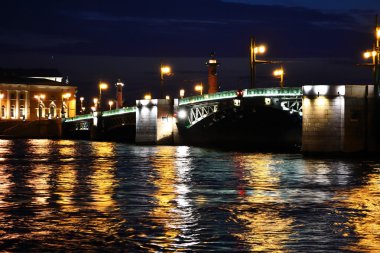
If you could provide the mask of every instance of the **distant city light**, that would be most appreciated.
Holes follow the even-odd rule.
[[[168,95],[166,95],[165,99],[168,100],[170,99],[170,96]]]
[[[144,97],[145,100],[151,100],[152,96],[151,98],[151,94],[145,94]]]

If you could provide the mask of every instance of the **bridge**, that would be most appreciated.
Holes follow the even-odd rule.
[[[213,136],[213,141],[217,140],[224,141],[219,135],[223,124],[230,124],[229,120],[243,119],[242,124],[255,120],[256,115],[260,116],[256,119],[263,121],[267,117],[280,117],[281,122],[275,122],[275,124],[287,125],[288,131],[293,123],[286,122],[291,118],[283,115],[293,114],[292,118],[298,118],[297,126],[292,125],[300,134],[300,119],[302,115],[302,88],[263,88],[225,91],[180,99],[168,100],[138,100],[135,106],[83,115],[72,118],[66,118],[63,122],[63,130],[64,136],[72,138],[107,139],[126,140],[144,143],[175,143],[179,142],[192,143],[209,141],[209,137]],[[256,128],[259,124],[255,124],[255,131],[267,131]],[[278,131],[269,126],[270,131]],[[253,140],[245,136],[246,141]],[[269,115],[263,116],[264,110]],[[158,110],[150,110],[158,106]],[[191,135],[199,136],[201,138],[195,138]],[[210,135],[209,131],[216,132]],[[265,128],[265,124],[259,123]],[[271,133],[274,137],[277,133]],[[247,118],[252,117],[247,122]],[[217,131],[213,128],[217,126]]]
[[[307,85],[300,88],[270,88],[235,90],[171,100],[160,99],[142,100],[136,100],[136,106],[84,115],[65,119],[62,124],[63,136],[70,137],[113,140],[155,144],[201,144],[234,145],[239,147],[254,146],[267,147],[271,150],[278,147],[302,147],[303,152],[349,152],[372,151],[378,152],[380,148],[380,135],[377,120],[380,109],[380,101],[373,85]]]

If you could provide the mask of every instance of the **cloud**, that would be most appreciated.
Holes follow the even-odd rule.
[[[292,7],[298,6],[299,7],[303,7],[311,9],[326,10],[334,11],[361,10],[375,10],[380,11],[380,2],[377,0],[363,0],[359,1],[355,0],[337,0],[333,1],[329,0],[317,0],[319,1],[311,0],[223,0],[224,2],[241,3],[253,5],[278,5]]]
[[[269,56],[293,57],[314,56],[340,56],[350,54],[365,46],[367,37],[370,32],[372,19],[366,19],[368,10],[356,11],[328,12],[317,9],[312,9],[313,5],[305,4],[301,7],[274,5],[264,5],[263,1],[245,1],[250,4],[216,0],[168,0],[156,1],[142,0],[138,1],[116,0],[110,2],[97,0],[59,1],[47,1],[43,0],[27,1],[14,0],[7,3],[0,18],[0,42],[3,46],[0,52],[8,52],[21,50],[40,51],[52,53],[94,55],[141,56],[167,57],[172,56],[196,56],[207,55],[209,51],[216,50],[220,55],[231,56],[242,56],[247,54],[247,47],[250,35],[255,35],[258,40],[266,42],[270,47]],[[293,0],[293,5],[302,2]]]

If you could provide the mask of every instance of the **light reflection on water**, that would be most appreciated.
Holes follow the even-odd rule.
[[[230,252],[298,252],[323,251],[375,252],[380,248],[380,165],[375,161],[359,161],[304,158],[300,155],[227,152],[183,146],[173,147],[166,146],[146,147],[104,142],[33,140],[0,140],[0,249],[12,252],[41,251],[79,251],[174,252],[203,252],[207,251]]]

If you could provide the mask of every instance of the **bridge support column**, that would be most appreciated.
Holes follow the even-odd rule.
[[[102,124],[102,117],[100,112],[94,112],[93,117],[93,121],[91,126],[90,127],[90,139],[93,140],[97,140],[102,139],[102,131],[103,133]]]
[[[179,133],[176,129],[175,119],[173,115],[174,110],[173,101],[168,99],[152,99],[150,100],[137,100],[136,103],[137,108],[136,111],[136,144],[174,144],[175,135]]]
[[[303,112],[302,143],[302,151],[306,153],[338,153],[342,152],[347,153],[371,151],[373,144],[371,142],[373,135],[373,130],[371,122],[373,117],[373,112],[368,105],[373,99],[373,86],[359,85],[342,85],[338,86],[316,85],[314,86],[303,86],[303,100],[302,104]]]

